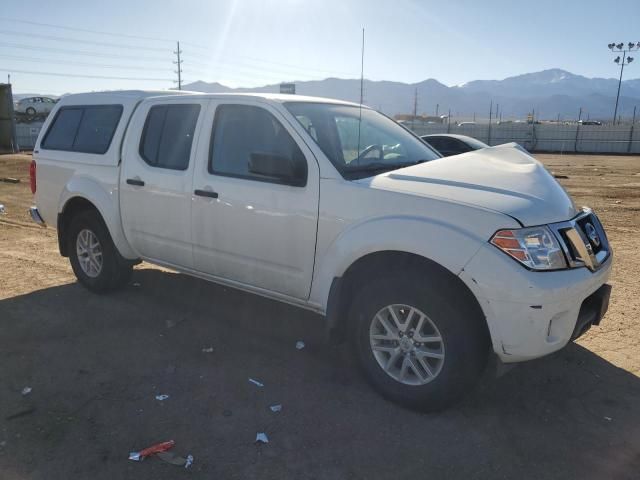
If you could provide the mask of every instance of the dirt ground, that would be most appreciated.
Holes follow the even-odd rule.
[[[346,347],[325,345],[321,319],[311,313],[144,264],[139,265],[128,288],[107,296],[95,296],[77,285],[67,261],[58,255],[55,232],[31,224],[25,211],[31,202],[28,178],[29,156],[0,156],[0,177],[18,177],[20,184],[0,183],[0,200],[8,212],[0,218],[0,479],[176,479],[180,478],[259,479],[483,478],[500,479],[640,479],[640,257],[637,251],[640,234],[640,157],[537,155],[551,170],[569,178],[560,180],[580,204],[592,206],[601,216],[616,253],[611,306],[604,322],[558,354],[521,365],[497,379],[487,379],[462,404],[440,414],[418,414],[385,401],[363,382]],[[175,452],[196,457],[190,471],[152,459],[139,463],[127,460],[128,452],[168,439],[176,440]],[[271,442],[265,446],[253,443],[257,432],[265,432]],[[248,382],[249,376],[265,383],[262,389]],[[268,406],[282,403],[282,411],[274,414]],[[295,348],[297,339],[307,343],[302,351]],[[170,395],[164,402],[154,399],[157,394]],[[20,394],[26,386],[33,388],[29,395]]]

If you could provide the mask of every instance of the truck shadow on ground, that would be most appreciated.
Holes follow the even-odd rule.
[[[403,409],[381,398],[363,382],[347,345],[335,347],[325,343],[323,320],[313,313],[182,275],[149,268],[140,268],[127,289],[105,296],[93,295],[76,284],[63,285],[0,301],[0,412],[0,468],[5,478],[177,478],[178,468],[152,459],[139,464],[126,460],[128,452],[168,438],[176,440],[176,452],[195,455],[194,474],[226,478],[328,478],[636,478],[640,469],[640,379],[576,344],[548,358],[523,364],[499,379],[488,378],[460,404],[440,414],[423,414]],[[253,443],[257,432],[266,432],[271,443],[261,446]],[[272,413],[269,405],[283,404],[281,413]],[[19,393],[25,385],[33,388],[29,396]],[[261,381],[264,388],[248,382],[249,377]],[[164,402],[154,399],[157,394],[170,395]],[[297,340],[305,341],[305,349],[295,349]]]

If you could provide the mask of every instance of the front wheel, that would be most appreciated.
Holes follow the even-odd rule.
[[[118,288],[126,284],[132,275],[132,263],[125,260],[118,252],[104,223],[97,212],[87,210],[79,213],[72,219],[67,238],[67,248],[72,268],[79,282],[88,289],[95,292],[104,292]]]
[[[475,384],[485,368],[489,350],[488,337],[484,320],[458,296],[450,283],[438,278],[438,274],[433,275],[416,273],[373,280],[362,287],[353,301],[350,314],[352,337],[359,362],[369,382],[387,398],[409,407],[425,411],[436,411],[447,407],[456,401]]]

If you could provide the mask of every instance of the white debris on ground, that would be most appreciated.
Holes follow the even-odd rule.
[[[305,348],[305,343],[302,341],[297,341],[296,344],[296,349],[300,350],[304,348]]]
[[[262,443],[266,444],[269,443],[269,440],[265,432],[260,432],[258,433],[257,433],[255,442],[258,443]]]
[[[159,401],[163,401],[169,398],[169,395],[165,394],[160,394],[162,395],[157,395],[156,394],[155,399]]]
[[[32,388],[27,386],[28,387],[24,387],[21,392],[22,395],[25,396],[31,393],[32,392]]]
[[[273,412],[280,412],[282,409],[282,405],[280,404],[270,405],[270,410]]]
[[[259,387],[264,387],[264,384],[260,382],[259,381],[252,378],[249,378],[248,381]]]

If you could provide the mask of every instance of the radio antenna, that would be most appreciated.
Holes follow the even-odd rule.
[[[364,78],[363,74],[364,70],[364,57],[365,35],[365,30],[363,27],[362,32],[361,59],[361,66],[360,89],[359,116],[358,129],[358,138],[357,157],[356,157],[359,165],[360,161],[360,147],[361,129],[362,109],[363,99],[364,101],[363,92],[363,84]]]

